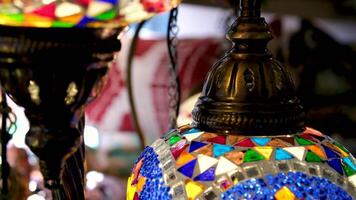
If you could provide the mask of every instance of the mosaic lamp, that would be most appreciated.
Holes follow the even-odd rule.
[[[240,16],[232,26],[227,36],[233,44],[231,49],[214,65],[207,76],[202,92],[193,110],[193,122],[189,125],[183,126],[169,132],[149,146],[146,147],[133,166],[132,174],[128,180],[127,199],[195,199],[204,200],[227,199],[275,199],[279,200],[306,199],[356,199],[356,160],[345,147],[326,135],[304,125],[304,114],[295,92],[293,82],[285,67],[273,58],[267,48],[267,42],[273,38],[268,25],[261,16],[261,4],[259,0],[241,0]]]
[[[83,144],[84,112],[84,106],[96,97],[104,83],[109,64],[114,59],[114,53],[120,50],[121,44],[118,37],[128,24],[145,20],[154,15],[176,6],[179,2],[174,0],[48,0],[0,0],[0,76],[1,88],[19,105],[25,107],[25,113],[30,123],[30,129],[26,136],[26,143],[34,154],[38,156],[41,171],[45,181],[46,187],[52,190],[53,199],[84,199],[84,148]],[[2,194],[1,199],[8,195],[5,188],[7,187],[6,180],[3,175]]]

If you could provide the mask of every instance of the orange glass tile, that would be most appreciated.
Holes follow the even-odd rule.
[[[349,155],[349,154],[337,146],[332,144],[335,148],[335,150],[336,150],[344,157],[350,156]]]
[[[191,154],[186,151],[183,151],[179,157],[178,158],[176,162],[176,166],[179,167],[193,160],[194,159],[196,158]]]
[[[276,200],[292,200],[296,199],[295,195],[292,193],[288,187],[285,186],[283,187],[276,192],[275,195]]]
[[[213,151],[212,144],[209,144],[205,146],[194,151],[194,153],[202,154],[207,156],[211,156],[212,158],[213,154]]]
[[[239,138],[239,136],[232,135],[228,135],[227,138],[228,143],[229,145],[233,145],[237,143]]]
[[[267,144],[267,146],[278,147],[282,147],[280,148],[291,146],[287,144],[282,140],[280,139],[273,139]]]
[[[137,192],[139,192],[139,194],[142,190],[144,185],[145,185],[146,179],[145,177],[141,176],[140,175],[137,185]]]
[[[73,15],[70,16],[64,17],[59,18],[60,21],[66,22],[74,24],[76,24],[85,16],[81,13]]]
[[[326,159],[326,156],[322,149],[317,145],[313,145],[309,146],[306,146],[306,148],[310,150],[321,158],[324,159]]]
[[[51,18],[45,17],[39,15],[33,14],[25,14],[24,19],[24,24],[25,26],[40,27],[51,27],[52,25],[53,20]]]
[[[321,132],[309,127],[306,127],[306,131],[305,129],[304,133],[312,134],[318,136],[322,136],[323,134]]]
[[[179,132],[182,133],[186,131],[187,131],[192,128],[191,125],[185,125],[178,127]]]
[[[244,153],[240,151],[232,151],[230,152],[225,154],[224,156],[229,159],[229,160],[233,162],[237,165],[241,165],[243,162],[244,157]]]
[[[207,132],[203,134],[200,136],[200,141],[206,141],[207,140],[218,136],[218,134],[213,133],[209,133]]]

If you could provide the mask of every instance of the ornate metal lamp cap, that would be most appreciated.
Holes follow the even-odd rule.
[[[205,82],[202,93],[193,111],[193,117],[195,125],[205,130],[214,131],[225,131],[231,133],[248,135],[285,134],[297,132],[303,129],[304,123],[304,113],[298,99],[295,95],[295,88],[289,72],[277,61],[273,58],[267,48],[267,44],[273,37],[269,27],[264,18],[260,17],[261,4],[259,0],[241,0],[240,16],[232,26],[227,36],[233,43],[231,50],[227,52],[223,58],[215,64],[209,73]]]

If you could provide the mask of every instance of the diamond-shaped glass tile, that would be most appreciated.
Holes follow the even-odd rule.
[[[286,151],[280,148],[276,148],[275,157],[276,160],[286,160],[293,159],[293,156]]]
[[[264,146],[268,144],[267,143],[272,139],[265,137],[255,137],[251,139],[253,140],[252,141],[258,145],[260,146]]]
[[[308,162],[322,162],[322,160],[319,156],[312,152],[313,151],[308,150],[307,153],[305,160]]]
[[[313,145],[309,146],[306,146],[306,148],[310,150],[314,153],[318,155],[320,158],[324,159],[326,158],[325,154],[321,148],[317,145]]]
[[[296,199],[294,194],[293,193],[288,187],[285,186],[281,188],[275,193],[275,196],[276,200],[292,200]]]
[[[193,176],[195,165],[197,160],[195,160],[197,159],[193,160],[184,165],[178,169],[179,172],[186,176],[190,178]]]
[[[237,169],[237,166],[233,163],[224,157],[222,157],[224,156],[220,157],[216,168],[215,174],[218,176],[223,174]]]
[[[183,151],[181,155],[180,155],[176,161],[176,166],[179,167],[186,164],[187,163],[193,160],[194,158],[195,160],[195,156],[194,156],[191,154],[185,151]]]
[[[245,139],[237,143],[235,146],[246,147],[254,147],[255,145],[250,138],[246,138],[248,139]]]
[[[226,144],[226,136],[224,135],[219,135],[219,136],[212,138],[211,138],[206,141],[211,142],[217,144],[224,144],[222,145]]]
[[[302,146],[313,145],[315,144],[313,142],[303,138],[296,136],[295,138],[298,144]]]
[[[330,166],[334,169],[340,174],[343,175],[343,171],[340,159],[330,159],[332,160],[328,160],[327,162],[329,165]]]
[[[243,163],[244,153],[244,152],[239,151],[235,150],[225,154],[224,156],[229,159],[229,160],[233,162],[237,165],[239,165]]]
[[[211,181],[215,180],[215,167],[212,167],[208,169],[204,172],[194,178],[194,181]]]
[[[217,163],[218,163],[218,159],[208,156],[204,155],[198,155],[197,158],[199,173],[201,173],[205,171],[209,168],[213,166]]]
[[[269,160],[273,151],[273,147],[269,146],[264,146],[260,147],[254,147],[255,150],[259,153],[264,156],[266,160]]]
[[[289,153],[299,160],[302,161],[304,157],[305,151],[305,147],[299,146],[295,146],[297,147],[287,147],[282,149],[286,151]]]
[[[204,185],[200,184],[200,183],[189,180],[187,180],[185,184],[185,187],[188,198],[189,199],[193,200],[194,199],[203,192],[205,188],[204,189]]]
[[[225,154],[226,153],[227,153],[234,150],[235,149],[231,146],[227,145],[215,144],[213,144],[213,153],[214,157],[218,157]]]
[[[252,149],[250,149],[246,151],[244,158],[244,162],[250,162],[262,160],[266,159],[263,157],[265,156],[263,156],[254,150]]]
[[[192,152],[198,149],[207,145],[207,144],[202,142],[192,141],[190,145],[189,152]]]

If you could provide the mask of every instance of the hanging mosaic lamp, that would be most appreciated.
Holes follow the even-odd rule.
[[[356,160],[346,148],[331,138],[313,129],[304,126],[304,113],[295,94],[295,88],[288,72],[281,64],[272,57],[266,47],[268,42],[272,37],[268,24],[260,16],[260,0],[241,0],[241,14],[229,31],[228,37],[233,43],[232,49],[227,52],[224,57],[215,64],[206,79],[202,93],[193,111],[193,123],[171,131],[145,149],[134,164],[133,172],[128,181],[127,199],[196,199],[203,200],[226,199],[275,199],[279,200],[300,199],[356,199]]]

